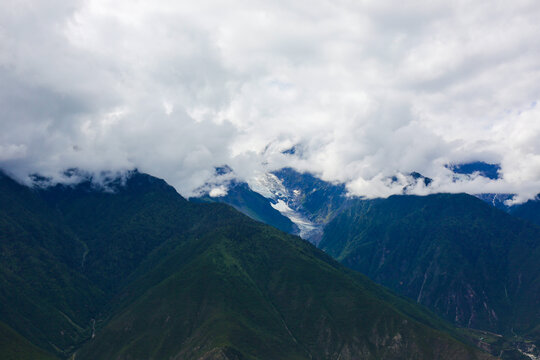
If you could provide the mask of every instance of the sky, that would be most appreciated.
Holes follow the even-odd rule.
[[[410,191],[420,194],[434,192],[515,193],[517,203],[540,193],[540,139],[540,1],[351,1],[347,0],[273,1],[242,0],[154,1],[52,0],[48,1],[2,0],[0,10],[0,168],[22,180],[35,172],[58,181],[67,181],[61,173],[73,167],[93,173],[126,171],[134,168],[165,179],[186,197],[214,176],[214,167],[229,164],[239,178],[250,181],[262,173],[286,166],[313,173],[327,181],[345,182],[351,194],[377,198],[400,192],[413,170],[434,179],[429,188],[420,183]],[[500,179],[492,180],[475,174],[455,176],[447,165],[475,161],[500,164]]]

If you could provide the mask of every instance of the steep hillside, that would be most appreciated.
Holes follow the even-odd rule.
[[[513,332],[526,334],[540,323],[540,233],[539,229],[490,206],[480,200],[465,194],[440,194],[422,197],[416,196],[393,196],[387,199],[360,201],[334,219],[326,228],[320,248],[349,267],[361,271],[372,279],[435,310],[438,314],[462,326],[476,328],[509,334]]]
[[[102,330],[77,355],[78,359],[112,358],[119,359],[158,359],[167,358],[190,359],[369,359],[373,358],[394,359],[410,358],[425,359],[467,359],[488,357],[461,344],[433,328],[450,329],[427,313],[404,300],[395,297],[358,274],[348,271],[306,242],[250,220],[225,208],[207,207],[218,221],[212,225],[195,230],[186,240],[170,240],[153,253],[134,275],[132,282],[121,293],[115,303],[116,313]]]

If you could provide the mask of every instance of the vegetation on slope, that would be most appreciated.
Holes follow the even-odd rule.
[[[5,175],[0,175],[0,320],[8,324],[16,331],[42,348],[62,354],[70,352],[90,335],[89,325],[104,303],[104,295],[102,291],[77,270],[84,252],[84,244],[59,220],[60,216],[55,210],[50,208],[31,190],[16,183]]]
[[[346,265],[362,272],[374,280],[429,307],[445,318],[462,326],[477,328],[513,335],[512,330],[525,335],[540,323],[540,237],[539,229],[488,205],[480,200],[465,194],[438,194],[424,197],[416,196],[394,196],[387,199],[360,201],[334,219],[326,228],[320,247]]]
[[[539,226],[540,226],[540,197],[538,196],[534,199],[526,202],[522,204],[516,205],[509,208],[508,212],[513,215],[520,218],[531,222]]]
[[[32,344],[27,340],[4,323],[0,322],[0,355],[3,360],[53,360],[58,359],[43,351]]]
[[[232,213],[222,221],[194,230],[186,239],[171,239],[150,256],[116,300],[118,310],[105,327],[77,354],[77,358],[157,359],[166,358],[193,359],[205,358],[216,352],[232,352],[237,358],[256,359],[340,359],[372,358],[465,359],[485,356],[431,327],[429,321],[437,322],[432,316],[417,307],[382,290],[361,275],[348,271],[306,242]],[[231,210],[210,208],[218,218]],[[400,308],[411,312],[411,316],[404,315]]]
[[[412,303],[394,296],[357,273],[346,269],[303,240],[254,221],[223,204],[193,204],[184,199],[162,180],[135,172],[124,181],[111,181],[103,190],[89,182],[70,187],[60,186],[39,191],[26,188],[3,176],[0,183],[1,239],[0,277],[2,284],[0,319],[36,344],[64,356],[80,346],[82,340],[88,340],[77,354],[77,359],[115,358],[248,359],[310,358],[319,359],[377,358],[460,359],[488,357],[456,340],[458,334],[449,326]]]

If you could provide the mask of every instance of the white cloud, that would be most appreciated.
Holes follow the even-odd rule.
[[[53,177],[68,167],[78,167],[93,171],[137,168],[165,179],[187,196],[214,174],[213,167],[229,163],[241,177],[250,178],[262,171],[288,165],[317,173],[325,179],[348,182],[350,192],[370,196],[385,196],[399,191],[397,184],[388,182],[388,177],[417,171],[434,179],[432,191],[517,192],[523,200],[540,192],[540,161],[538,96],[540,89],[539,3],[532,1],[495,2],[437,1],[312,1],[286,2],[198,1],[194,3],[163,1],[159,3],[93,0],[40,2],[5,1],[0,6],[0,142],[0,166],[21,177],[36,171]],[[455,183],[445,164],[472,160],[500,162],[504,179],[490,182],[480,177],[467,177]],[[280,154],[297,143],[303,151],[295,156]],[[421,186],[413,188],[418,193],[429,191]]]
[[[221,187],[212,188],[209,193],[209,196],[212,197],[222,197],[227,195],[227,189],[223,186],[219,186]]]

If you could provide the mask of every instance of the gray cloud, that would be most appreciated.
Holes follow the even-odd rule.
[[[495,2],[389,1],[244,2],[200,1],[190,4],[163,0],[158,5],[143,2],[85,0],[44,2],[5,1],[0,6],[0,148],[0,166],[22,178],[35,171],[58,179],[65,168],[80,167],[89,171],[138,169],[163,177],[186,196],[212,177],[215,165],[230,164],[242,178],[249,180],[259,173],[286,165],[317,173],[327,180],[347,182],[351,193],[368,196],[385,196],[400,191],[399,184],[387,182],[389,176],[417,171],[434,179],[431,189],[415,187],[417,194],[430,191],[505,192],[519,193],[518,202],[540,192],[540,111],[537,105],[540,89],[539,5],[533,1]],[[444,165],[475,160],[501,163],[503,178],[462,177],[458,182]],[[302,149],[301,154],[282,154],[296,144]]]

